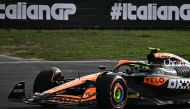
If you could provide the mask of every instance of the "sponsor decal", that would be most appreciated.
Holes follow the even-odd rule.
[[[177,21],[180,20],[189,21],[190,19],[190,4],[184,4],[180,6],[159,6],[158,4],[154,3],[149,3],[146,5],[138,5],[138,6],[134,4],[130,3],[114,3],[114,4],[111,9],[111,19],[114,20],[149,20],[147,21],[154,20],[158,20],[169,21],[173,20]]]
[[[24,89],[14,89],[13,92],[16,93],[23,93],[24,91]]]
[[[95,96],[96,96],[96,88],[93,87],[91,88],[86,89],[85,93],[84,93],[82,98],[89,98]]]
[[[24,20],[28,19],[33,20],[65,20],[69,20],[69,16],[72,15],[74,15],[76,12],[76,8],[75,4],[69,3],[55,3],[51,6],[47,5],[38,5],[36,4],[28,5],[27,2],[19,2],[16,4],[8,4],[10,5],[2,4],[0,2],[0,19],[11,19],[16,20],[14,19]]]
[[[96,95],[96,92],[88,92],[84,94],[86,95],[84,96],[91,97]]]
[[[189,63],[188,63],[184,61],[176,60],[167,59],[165,60],[164,61],[164,66],[180,66],[178,67],[183,66],[190,66]]]
[[[144,84],[146,84],[154,86],[160,86],[165,83],[168,79],[167,77],[145,77],[144,80]]]
[[[170,79],[168,84],[167,88],[172,89],[190,89],[190,80],[188,79]]]

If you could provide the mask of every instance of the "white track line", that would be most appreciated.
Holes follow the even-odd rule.
[[[97,61],[99,60],[95,61],[11,61],[5,62],[7,61],[3,62],[0,62],[0,64],[15,64],[28,63],[108,63],[119,62],[115,60],[103,60]]]

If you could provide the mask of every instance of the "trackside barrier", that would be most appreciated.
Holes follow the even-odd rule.
[[[26,28],[39,29],[37,28],[43,29],[56,28],[54,29],[63,28],[190,28],[190,0],[0,0],[0,28]]]

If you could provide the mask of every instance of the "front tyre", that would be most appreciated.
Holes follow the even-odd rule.
[[[56,86],[57,86],[59,85],[55,82],[52,82],[51,80],[53,75],[53,71],[51,70],[44,70],[40,72],[35,79],[33,87],[33,93],[37,93],[35,92],[41,93]]]
[[[97,94],[97,99],[98,107],[101,109],[124,109],[125,106],[127,102],[128,91],[127,90],[127,85],[125,81],[121,76],[113,74],[109,74],[104,76],[103,76],[97,80],[96,88]]]
[[[40,72],[37,76],[34,82],[33,89],[33,93],[41,93],[45,91],[54,87],[58,86],[59,85],[55,82],[52,82],[53,72],[53,70],[44,70]],[[55,107],[58,105],[56,104],[40,104],[44,107]]]

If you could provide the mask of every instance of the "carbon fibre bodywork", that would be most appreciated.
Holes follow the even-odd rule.
[[[190,99],[190,81],[189,77],[190,72],[188,70],[187,75],[180,75],[178,71],[177,71],[175,67],[168,67],[157,64],[149,64],[143,61],[138,61],[120,60],[116,66],[114,70],[114,72],[116,72],[122,75],[122,76],[127,82],[128,87],[135,92],[137,92],[140,94],[140,98],[142,98],[152,102],[158,105],[173,104],[179,104],[188,103]]]

